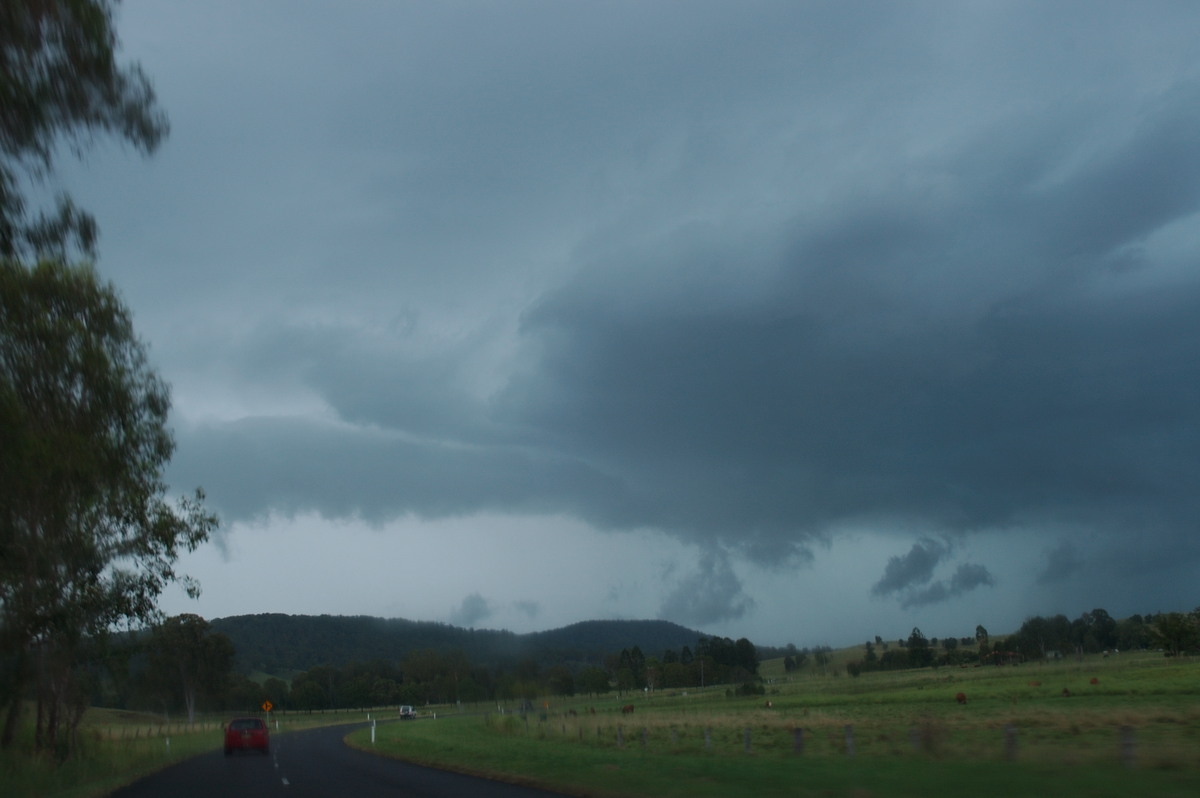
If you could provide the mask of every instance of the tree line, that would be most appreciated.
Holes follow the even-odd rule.
[[[909,635],[894,640],[895,646],[878,636],[864,644],[864,655],[847,663],[847,671],[854,676],[870,671],[965,665],[1001,665],[1034,660],[1057,659],[1065,656],[1159,648],[1168,657],[1200,652],[1200,608],[1189,613],[1172,612],[1144,615],[1136,614],[1118,621],[1102,608],[1095,608],[1072,620],[1063,614],[1028,617],[1016,632],[1001,639],[993,639],[981,624],[973,637],[928,638],[915,626]]]
[[[604,657],[602,665],[579,663],[574,666],[527,657],[495,667],[471,661],[461,649],[415,649],[398,659],[376,659],[310,667],[286,680],[272,675],[258,684],[235,670],[235,648],[229,637],[199,616],[187,614],[169,618],[144,632],[117,640],[95,669],[88,704],[143,710],[194,720],[198,711],[260,712],[265,701],[282,711],[317,711],[403,705],[415,706],[489,702],[525,704],[540,696],[599,696],[604,694],[755,681],[759,663],[755,646],[746,639],[699,636],[694,646],[663,650],[662,655],[646,657],[636,644]]]
[[[1162,649],[1166,656],[1177,656],[1200,651],[1200,608],[1187,613],[1171,612],[1144,615],[1136,614],[1120,620],[1114,619],[1103,609],[1094,609],[1072,620],[1061,614],[1049,617],[1035,616],[1027,619],[1016,633],[1009,638],[1008,646],[1028,660],[1054,658],[1077,654],[1152,649]]]

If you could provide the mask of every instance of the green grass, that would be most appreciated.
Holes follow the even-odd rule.
[[[1039,665],[870,673],[852,679],[840,665],[862,651],[838,651],[823,674],[811,667],[786,675],[779,661],[763,663],[762,673],[771,681],[764,697],[730,697],[725,686],[597,698],[553,699],[526,718],[489,704],[457,710],[434,708],[439,718],[379,725],[374,747],[367,729],[351,735],[350,743],[386,755],[589,796],[857,796],[923,796],[952,789],[973,796],[1189,796],[1200,795],[1200,662],[1168,660],[1149,654]],[[188,756],[220,748],[222,716],[203,719],[194,726],[165,722],[158,716],[94,708],[83,721],[79,756],[61,765],[33,754],[29,727],[13,750],[0,753],[0,795],[93,798]],[[281,715],[281,731],[365,720],[364,712]],[[1125,725],[1136,729],[1134,767],[1122,763],[1119,729]],[[1016,731],[1016,761],[1006,757],[1006,727]],[[804,728],[804,753],[793,751],[795,727]],[[846,755],[846,725],[853,725],[855,756]],[[631,717],[618,711],[627,702],[638,707]],[[969,696],[966,707],[953,701],[959,691]],[[750,752],[744,750],[746,728],[750,730]]]
[[[582,795],[607,796],[759,796],[788,795],[923,796],[949,789],[967,792],[974,797],[1021,795],[1083,796],[1200,795],[1200,663],[1168,661],[1157,655],[1123,656],[1057,664],[873,673],[856,678],[806,672],[776,679],[764,698],[727,697],[725,689],[663,691],[650,696],[558,699],[526,716],[492,712],[378,726],[374,746],[368,729],[350,735],[351,744],[386,755]],[[1131,763],[1122,755],[1122,727],[1133,727],[1135,746]],[[803,754],[794,752],[793,728],[804,728]],[[854,756],[847,755],[846,726],[853,726]],[[633,716],[620,715],[619,706],[632,702],[637,708]],[[1015,758],[1009,759],[1008,729],[1016,736]],[[959,691],[969,696],[965,707],[953,699]]]

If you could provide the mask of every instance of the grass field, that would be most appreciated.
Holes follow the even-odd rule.
[[[496,705],[424,708],[422,721],[379,724],[373,746],[369,728],[350,735],[351,744],[386,755],[589,796],[856,796],[925,796],[946,791],[973,796],[1200,796],[1200,661],[1164,659],[1160,654],[1123,655],[1052,664],[845,675],[844,662],[862,650],[837,652],[824,673],[811,667],[789,677],[778,660],[762,664],[768,694],[753,698],[728,696],[726,686],[635,695],[546,699],[525,716]],[[166,723],[158,716],[93,708],[81,727],[82,755],[60,767],[33,755],[29,730],[14,750],[0,753],[0,795],[93,798],[186,757],[220,748],[222,715],[193,724]],[[339,713],[281,715],[281,731],[365,720],[362,711]],[[619,711],[627,703],[637,707],[631,716]],[[960,691],[968,697],[966,706],[954,701]]]
[[[1062,796],[1200,795],[1200,662],[1165,660],[1160,654],[1124,655],[1055,664],[871,673],[852,679],[838,667],[785,680],[779,663],[764,663],[764,675],[771,680],[766,697],[728,697],[725,688],[548,701],[524,716],[490,707],[476,715],[440,715],[438,720],[379,725],[374,746],[368,729],[351,735],[352,744],[381,753],[578,794],[601,796],[923,796],[947,790],[981,796],[1045,795]],[[637,707],[631,716],[619,712],[627,702]],[[968,696],[965,706],[954,700],[959,691]]]

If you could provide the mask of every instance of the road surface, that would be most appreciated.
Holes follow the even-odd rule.
[[[271,736],[271,753],[265,757],[256,752],[237,752],[228,758],[219,750],[187,760],[139,781],[113,794],[114,798],[212,798],[216,796],[283,796],[290,798],[403,798],[410,795],[414,798],[549,798],[558,794],[409,764],[350,748],[341,740],[353,727],[335,726]]]

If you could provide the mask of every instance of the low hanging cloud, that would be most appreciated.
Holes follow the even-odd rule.
[[[925,588],[912,591],[905,595],[900,605],[905,608],[935,604],[957,598],[982,586],[993,586],[996,580],[984,565],[970,563],[960,564],[948,583],[939,580]]]
[[[915,585],[928,583],[932,579],[935,567],[949,551],[948,545],[930,539],[923,539],[914,544],[907,554],[889,557],[883,577],[872,587],[872,595],[884,596],[911,588]]]
[[[907,554],[890,557],[882,577],[872,588],[872,594],[877,597],[899,595],[901,607],[906,608],[941,603],[961,596],[982,586],[992,586],[996,582],[989,570],[981,564],[963,563],[959,565],[948,581],[943,579],[933,581],[936,567],[951,554],[952,546],[948,543],[925,538],[915,542]]]
[[[1079,571],[1083,567],[1083,562],[1074,543],[1069,540],[1062,540],[1057,546],[1046,551],[1044,557],[1044,564],[1037,577],[1038,584],[1047,585],[1067,579]]]
[[[466,627],[473,627],[493,614],[493,611],[488,601],[478,592],[474,592],[465,597],[460,606],[451,612],[450,623],[457,626]]]
[[[528,618],[533,619],[537,617],[541,611],[541,603],[533,600],[519,600],[514,603],[514,607],[523,615]]]
[[[681,624],[697,626],[738,619],[754,607],[755,601],[744,592],[741,581],[731,566],[728,555],[723,552],[709,552],[702,556],[696,571],[678,580],[662,603],[658,614],[659,618]]]

